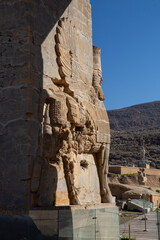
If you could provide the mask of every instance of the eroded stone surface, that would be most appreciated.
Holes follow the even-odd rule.
[[[72,204],[83,204],[95,202],[112,202],[112,197],[107,183],[108,161],[110,142],[110,131],[108,117],[103,103],[104,95],[101,88],[102,78],[100,55],[100,49],[92,46],[92,26],[90,1],[73,0],[69,1],[42,1],[38,2],[33,0],[21,2],[15,1],[1,1],[0,8],[5,14],[5,29],[2,25],[1,41],[2,45],[2,57],[0,91],[1,106],[0,117],[0,141],[1,145],[0,168],[4,170],[0,174],[0,206],[2,210],[12,211],[13,207],[19,211],[26,212],[32,206],[44,206]]]

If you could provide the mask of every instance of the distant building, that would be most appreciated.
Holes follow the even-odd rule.
[[[150,169],[150,163],[147,161],[138,161],[138,167],[143,168]]]

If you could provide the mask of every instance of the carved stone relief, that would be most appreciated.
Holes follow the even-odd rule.
[[[63,168],[65,178],[68,191],[69,200],[71,205],[81,204],[81,201],[79,197],[79,192],[75,185],[76,175],[75,175],[77,160],[77,156],[80,154],[90,154],[94,156],[99,181],[101,200],[102,203],[108,203],[114,201],[107,183],[108,161],[110,146],[110,132],[108,118],[106,111],[103,104],[104,96],[103,92],[101,88],[102,78],[100,59],[100,49],[96,47],[93,47],[93,67],[92,71],[93,75],[93,81],[90,86],[86,86],[88,89],[87,95],[82,90],[82,96],[84,93],[84,99],[89,99],[88,102],[76,97],[73,90],[72,81],[76,79],[75,71],[72,69],[73,63],[77,61],[75,36],[76,28],[72,21],[67,18],[60,19],[56,30],[55,43],[55,48],[57,59],[57,63],[61,80],[53,80],[53,84],[56,86],[51,89],[46,89],[47,92],[44,103],[44,107],[42,127],[42,139],[42,162],[44,161],[56,168],[58,173],[58,168]],[[41,205],[54,204],[53,202],[47,200],[40,204],[38,199],[44,194],[41,185],[43,185],[43,181],[41,178],[39,190],[34,191],[35,200],[34,201],[34,205]],[[86,159],[80,161],[80,165],[84,170],[90,167]]]
[[[104,96],[101,86],[103,80],[102,77],[101,63],[100,52],[101,51],[99,47],[93,46],[93,86],[97,95],[98,99],[102,101],[105,99]]]

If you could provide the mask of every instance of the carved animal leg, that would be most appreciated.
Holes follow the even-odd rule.
[[[71,162],[71,160],[67,157],[69,156],[62,156],[64,169],[65,177],[67,185],[69,198],[70,202],[70,205],[80,205],[80,202],[78,198],[78,194],[76,189],[74,185],[74,169],[73,162]]]
[[[109,188],[107,179],[108,169],[108,160],[109,156],[110,144],[103,144],[101,147],[100,151],[96,154],[97,156],[96,155],[98,174],[99,178],[100,186],[101,202],[104,203],[110,203],[114,202],[114,198],[112,196],[111,192]]]

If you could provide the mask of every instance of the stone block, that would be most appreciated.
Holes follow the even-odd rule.
[[[64,239],[69,240],[91,240],[95,239],[102,240],[119,240],[119,213],[118,208],[110,205],[105,204],[103,205],[91,206],[87,208],[81,206],[73,207],[56,207],[51,210],[39,210],[34,209],[30,211],[30,215],[40,232],[45,235],[50,236],[56,236],[57,234],[57,239],[64,240]]]

